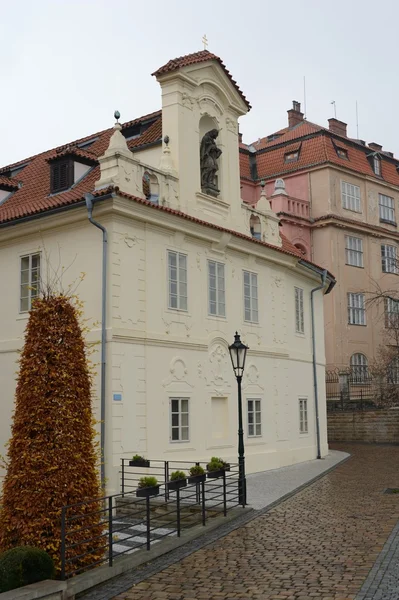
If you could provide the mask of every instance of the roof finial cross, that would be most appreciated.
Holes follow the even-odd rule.
[[[202,43],[204,44],[204,50],[207,50],[208,42],[208,40],[206,35],[205,33],[202,39]]]

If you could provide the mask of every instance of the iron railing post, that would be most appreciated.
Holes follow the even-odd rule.
[[[169,465],[168,461],[164,461],[164,469],[165,489],[165,501],[166,503],[169,499],[169,491],[167,483],[169,480]]]
[[[205,496],[205,481],[203,481],[201,482],[202,492],[202,525],[205,526],[206,518]]]
[[[223,512],[225,517],[227,514],[227,502],[226,483],[226,473],[224,469],[223,472]],[[245,499],[244,501],[245,496],[245,492],[242,488],[242,496],[243,506],[245,503]]]
[[[125,480],[124,482],[125,477],[124,468],[124,463],[125,459],[123,457],[122,460],[122,487],[122,495],[124,498],[125,484]]]
[[[111,567],[113,564],[113,535],[112,512],[113,508],[112,497],[111,495],[108,499],[108,534],[109,556],[109,566]]]
[[[66,548],[66,539],[65,541],[66,533],[66,507],[62,507],[61,516],[61,581],[65,580],[65,576],[66,558],[65,554]]]
[[[176,497],[177,517],[177,534],[179,538],[181,534],[181,524],[180,505],[180,488],[177,488],[176,493]]]
[[[146,518],[147,524],[146,522],[147,527],[146,531],[147,539],[147,549],[149,552],[150,548],[150,541],[151,543],[150,536],[150,498],[148,495],[146,498]],[[166,484],[165,485],[167,488]]]
[[[199,504],[200,504],[200,485],[198,482],[196,485],[196,503]],[[196,466],[200,466],[200,463],[198,462],[195,463]]]

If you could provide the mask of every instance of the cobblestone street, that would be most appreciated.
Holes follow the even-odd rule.
[[[269,600],[351,600],[355,599],[399,518],[399,494],[388,495],[383,493],[385,489],[399,487],[399,447],[334,444],[333,448],[350,452],[353,456],[324,477],[263,515],[133,587],[128,591],[116,596],[116,600],[227,600],[232,599]]]

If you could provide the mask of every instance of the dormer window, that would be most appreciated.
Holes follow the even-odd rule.
[[[284,161],[285,163],[289,163],[298,161],[299,155],[299,151],[297,151],[293,152],[285,153],[284,157]]]
[[[11,195],[18,190],[19,186],[18,181],[14,180],[10,177],[5,176],[0,174],[0,205]]]
[[[378,155],[374,155],[373,160],[373,168],[374,172],[377,176],[381,176],[381,160],[379,156]]]
[[[69,189],[73,185],[74,181],[74,167],[72,159],[64,159],[62,160],[54,161],[51,165],[51,193],[57,193]]]
[[[336,147],[337,156],[340,158],[348,160],[348,153],[346,149],[340,147]]]

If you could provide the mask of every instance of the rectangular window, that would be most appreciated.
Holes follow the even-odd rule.
[[[390,328],[399,329],[399,300],[391,298],[385,298],[385,327]]]
[[[382,271],[386,273],[393,273],[398,274],[397,254],[397,250],[396,246],[388,245],[381,245],[381,253],[382,267]]]
[[[258,285],[257,274],[251,272],[245,271],[243,272],[244,278],[244,319],[249,322],[258,323]]]
[[[395,213],[394,198],[381,194],[379,194],[379,215],[380,221],[395,223]]]
[[[171,428],[170,441],[175,442],[182,442],[189,441],[189,398],[170,398],[171,422]]]
[[[247,399],[247,411],[248,433],[248,437],[258,437],[262,435],[261,418],[261,399]]]
[[[307,399],[305,398],[299,398],[299,428],[300,434],[304,434],[308,433],[308,418]]]
[[[69,189],[73,185],[74,181],[74,165],[73,160],[55,160],[50,166],[50,189],[51,193],[57,193]]]
[[[225,317],[225,265],[221,263],[213,261],[208,261],[208,299],[209,303],[208,307],[209,313],[211,315]]]
[[[168,262],[169,284],[169,308],[187,311],[187,255],[172,251],[168,251]]]
[[[359,267],[363,267],[363,239],[350,236],[345,236],[345,244],[346,260],[346,264],[349,265]]]
[[[304,310],[303,293],[303,289],[295,287],[295,324],[296,332],[303,334],[304,332]]]
[[[361,212],[360,197],[360,187],[352,184],[347,183],[343,181],[341,183],[341,192],[342,204],[343,208],[356,212]]]
[[[379,176],[381,176],[381,161],[379,157],[375,156],[374,155],[373,162],[373,169],[375,174]]]
[[[365,297],[364,293],[348,293],[348,320],[349,324],[360,325],[366,325]]]
[[[32,254],[21,257],[20,270],[20,312],[25,312],[30,310],[32,305],[32,300],[38,296],[40,291],[40,253]]]

